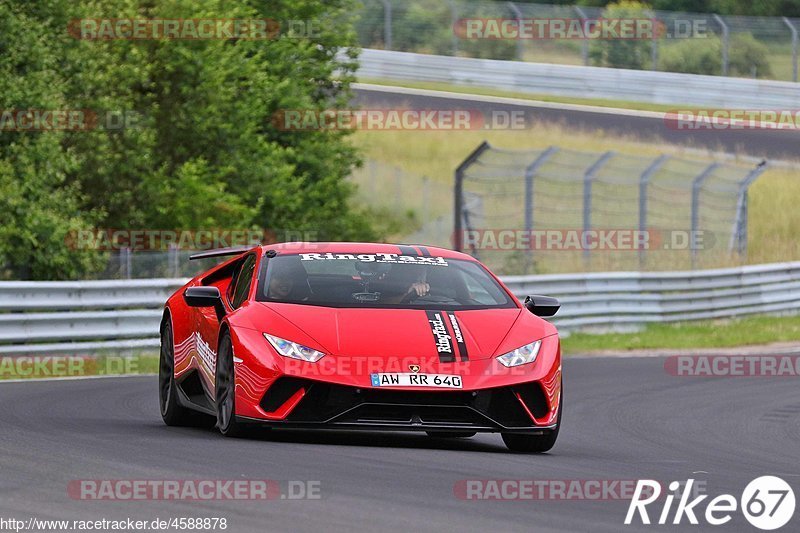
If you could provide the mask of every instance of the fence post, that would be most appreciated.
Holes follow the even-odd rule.
[[[525,197],[524,201],[525,211],[524,215],[525,219],[525,231],[529,232],[533,230],[533,180],[536,173],[543,164],[559,151],[559,148],[555,146],[550,146],[543,152],[526,168],[525,175]]]
[[[465,175],[465,171],[487,150],[491,148],[487,141],[483,141],[456,169],[454,175],[454,224],[453,247],[455,251],[462,251],[463,245],[463,182]]]
[[[533,216],[534,194],[534,177],[540,167],[555,154],[560,150],[555,146],[550,146],[535,159],[526,169],[524,178],[525,178],[524,206],[525,232],[530,237],[534,224]],[[531,251],[529,247],[525,254],[525,273],[527,273],[531,257]]]
[[[582,246],[585,240],[587,233],[591,228],[592,184],[597,174],[604,164],[616,154],[612,151],[608,151],[600,156],[587,170],[584,176],[583,205],[583,225]],[[583,251],[584,259],[588,260],[590,257],[589,253],[590,251],[587,246],[583,246]]]
[[[647,231],[647,189],[651,178],[668,160],[671,157],[667,155],[661,155],[640,175],[639,186],[639,231],[643,232]],[[640,267],[644,264],[645,250],[640,248],[639,251],[639,259]]]
[[[722,76],[728,76],[729,66],[729,27],[719,15],[713,14],[714,19],[718,22],[722,30],[722,36],[723,40],[722,47]]]
[[[652,12],[653,34],[651,44],[651,71],[658,71],[658,55],[659,50],[658,33],[658,20],[656,12]]]
[[[384,9],[384,50],[392,50],[392,8],[390,0],[380,0],[383,5]]]
[[[423,226],[426,225],[429,219],[429,208],[430,200],[429,202],[430,192],[430,182],[428,176],[422,176],[422,197],[421,222]]]
[[[578,15],[582,21],[584,38],[582,41],[582,46],[581,53],[584,66],[589,66],[589,41],[585,37],[588,33],[588,18],[585,13],[583,9],[578,6],[573,6]]]
[[[120,277],[123,279],[131,279],[132,262],[131,255],[131,249],[128,247],[121,248],[119,253],[120,269]]]
[[[796,28],[789,18],[784,16],[782,18],[784,22],[789,28],[791,32],[792,36],[792,57],[793,79],[794,83],[798,81],[798,32]]]
[[[747,251],[747,230],[748,208],[748,192],[749,188],[752,184],[768,167],[767,160],[761,162],[740,182],[737,200],[736,215],[729,244],[729,252],[733,251],[735,245],[740,258],[745,256]]]
[[[168,257],[172,278],[179,278],[179,249],[177,244],[171,243],[168,248]]]
[[[402,171],[399,167],[395,167],[394,170],[395,192],[394,199],[395,200],[394,205],[396,211],[400,212],[402,208],[401,202],[403,197],[402,194],[402,177],[401,173]]]
[[[696,259],[697,251],[693,243],[696,234],[697,234],[699,222],[699,194],[704,181],[721,165],[718,163],[712,163],[700,174],[693,179],[692,186],[691,213],[691,224],[690,237],[692,244],[690,251],[691,255],[691,267],[694,271],[696,267]]]
[[[458,43],[459,38],[455,30],[456,25],[458,21],[458,13],[457,6],[454,0],[448,0],[448,4],[450,8],[451,16],[450,32],[452,36],[453,56],[457,56],[459,48]]]
[[[516,5],[512,2],[507,2],[509,9],[513,12],[516,19],[518,23],[518,31],[521,31],[522,27],[522,22],[523,14]],[[516,45],[516,55],[518,60],[523,60],[524,50],[524,42],[522,38],[518,37]]]

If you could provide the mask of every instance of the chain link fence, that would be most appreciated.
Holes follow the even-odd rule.
[[[653,39],[641,39],[612,44],[601,39],[550,38],[544,39],[467,38],[456,31],[467,19],[479,19],[575,21],[584,26],[592,21],[622,15],[597,7],[477,0],[363,0],[363,7],[356,27],[361,47],[432,54],[564,64],[590,65],[715,75],[763,78],[792,81],[798,81],[798,49],[800,20],[783,17],[752,17],[661,11],[646,9],[628,17],[642,17],[656,21]],[[615,59],[606,53],[609,46],[618,46],[620,52]]]
[[[479,258],[502,274],[635,270],[673,270],[717,267],[742,263],[746,255],[747,235],[747,190],[767,167],[766,162],[753,166],[683,159],[671,156],[643,157],[612,152],[596,153],[552,147],[537,151],[504,150],[482,143],[456,171],[454,233],[455,246]]]
[[[364,166],[356,170],[350,178],[358,187],[356,195],[358,202],[386,215],[395,221],[391,232],[395,239],[410,243],[423,243],[434,246],[452,247],[452,232],[453,228],[452,205],[453,199],[452,186],[442,181],[410,173],[398,167],[374,160],[368,160]]]
[[[416,175],[384,162],[369,160],[349,178],[357,187],[355,202],[371,207],[382,229],[390,231],[390,241],[459,248],[481,259],[497,272],[506,275],[520,274],[634,270],[675,270],[731,266],[743,263],[747,252],[747,189],[767,167],[684,159],[672,156],[646,157],[609,152],[599,153],[552,147],[540,150],[506,150],[482,143],[455,172],[455,187],[448,181]],[[217,264],[217,258],[189,261],[189,256],[198,251],[172,246],[164,250],[117,248],[108,251],[88,250],[84,253],[102,253],[107,259],[106,268],[90,279],[188,278]],[[277,240],[317,240],[313,234]]]

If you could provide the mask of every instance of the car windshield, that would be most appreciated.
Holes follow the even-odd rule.
[[[260,276],[257,301],[292,303],[336,307],[366,307],[456,310],[499,308],[512,308],[517,306],[491,275],[480,265],[472,261],[385,253],[371,254],[331,253],[281,255],[269,259]]]

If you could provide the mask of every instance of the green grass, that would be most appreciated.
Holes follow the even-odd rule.
[[[611,150],[624,154],[654,158],[664,153],[680,158],[704,161],[715,159],[714,155],[649,139],[645,142],[634,134],[614,137],[604,130],[582,131],[566,128],[558,124],[540,122],[523,131],[483,130],[451,131],[388,131],[366,130],[358,131],[351,137],[365,157],[416,176],[427,176],[430,180],[430,190],[438,193],[430,201],[433,216],[452,213],[452,197],[453,171],[474,148],[484,140],[497,147],[519,150],[538,150],[554,145],[567,149],[596,152]],[[768,169],[749,190],[748,251],[746,264],[756,264],[800,260],[800,210],[796,208],[800,193],[800,166],[775,166]],[[375,175],[374,193],[395,199],[395,175]],[[668,263],[664,257],[657,258],[656,269],[684,269],[689,265],[680,254],[670,254],[676,264]],[[576,263],[544,265],[542,272],[582,271],[583,267],[579,257]],[[408,208],[418,211],[421,203],[417,193],[404,190],[403,200]],[[713,267],[734,266],[739,263],[738,257],[713,258],[713,264],[698,266]],[[619,269],[615,264],[598,262],[593,269]],[[605,254],[601,259],[615,259],[615,255]],[[753,163],[741,162],[746,166]],[[447,243],[430,242],[442,245]]]
[[[727,348],[783,342],[800,341],[800,316],[782,317],[760,316],[733,320],[700,321],[689,323],[663,324],[652,324],[647,326],[640,332],[599,334],[575,333],[562,340],[563,351],[567,354],[580,354],[599,351],[618,351],[652,349],[677,349]]]
[[[619,109],[625,109],[646,111],[665,112],[685,108],[692,108],[689,104],[684,105],[662,104],[653,104],[642,102],[609,99],[585,98],[539,94],[510,91],[474,86],[461,86],[438,82],[419,82],[395,80],[388,80],[364,78],[359,80],[360,82],[381,85],[454,92],[454,93],[516,98],[535,101],[604,107]]]
[[[108,376],[134,374],[153,374],[158,373],[159,361],[158,355],[150,354],[140,354],[128,356],[101,355],[95,357],[81,356],[43,356],[37,355],[9,357],[0,357],[0,381],[13,379],[70,378],[92,376]]]

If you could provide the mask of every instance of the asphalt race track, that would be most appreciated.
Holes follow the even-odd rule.
[[[497,111],[506,112],[521,111],[528,124],[540,122],[561,124],[569,128],[587,130],[603,130],[612,134],[635,136],[644,141],[661,142],[683,146],[771,159],[796,159],[800,142],[800,131],[788,129],[780,130],[727,129],[694,131],[678,130],[667,127],[662,113],[635,112],[614,110],[606,111],[591,110],[586,106],[575,106],[556,104],[539,105],[535,102],[458,94],[419,90],[364,85],[358,84],[355,90],[355,104],[362,108],[460,109],[477,110],[488,116]]]
[[[0,384],[0,468],[0,517],[21,519],[165,519],[177,517],[225,517],[230,531],[542,531],[681,531],[689,528],[684,517],[682,526],[623,526],[628,500],[492,501],[467,500],[456,497],[454,487],[461,480],[634,480],[648,477],[665,483],[691,477],[703,483],[711,497],[728,492],[738,498],[748,481],[768,473],[784,478],[800,495],[800,395],[796,378],[694,378],[669,376],[662,358],[577,358],[564,361],[566,408],[559,442],[551,453],[542,456],[509,454],[498,435],[484,435],[465,440],[432,439],[422,434],[350,434],[319,432],[275,432],[250,439],[226,439],[209,429],[165,427],[158,414],[156,376]],[[85,479],[257,479],[318,481],[321,498],[313,500],[211,501],[88,501],[68,496],[68,482]],[[730,523],[715,528],[702,523],[692,531],[756,531],[738,511]],[[780,531],[799,531],[799,513]],[[662,510],[660,504],[650,514],[655,521]]]

